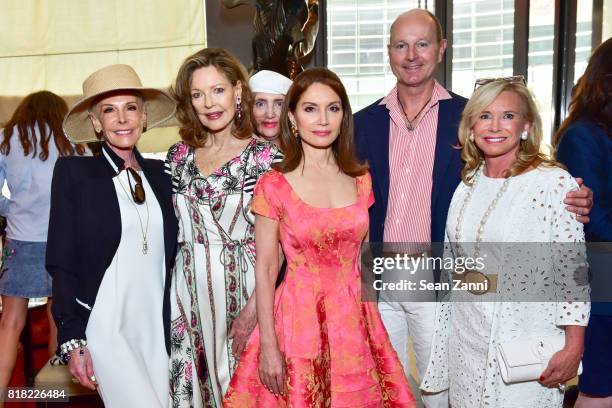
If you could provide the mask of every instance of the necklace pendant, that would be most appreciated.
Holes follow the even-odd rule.
[[[148,244],[146,239],[144,239],[143,242],[142,253],[145,255],[147,255],[148,251]]]

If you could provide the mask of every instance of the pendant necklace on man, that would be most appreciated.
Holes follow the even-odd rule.
[[[432,98],[428,99],[418,112],[413,118],[412,120],[409,119],[404,107],[398,95],[398,101],[402,110],[402,112],[404,115],[405,120],[407,129],[410,131],[414,131],[416,125],[415,123],[423,111],[429,103],[431,99]]]

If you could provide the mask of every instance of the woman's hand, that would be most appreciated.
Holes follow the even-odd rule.
[[[557,387],[562,384],[575,377],[577,373],[582,356],[582,351],[578,349],[572,349],[565,347],[552,356],[547,367],[541,375],[539,381],[543,385],[549,387]]]
[[[283,395],[285,394],[284,385],[285,387],[285,366],[284,357],[277,346],[264,347],[266,346],[260,348],[259,363],[259,374],[262,384],[272,393],[276,396]]]
[[[238,316],[233,322],[230,330],[229,337],[232,338],[232,352],[235,357],[239,357],[243,351],[249,338],[257,323],[257,318],[256,309],[254,303],[246,305]]]
[[[577,221],[585,224],[589,222],[589,214],[593,206],[593,191],[584,185],[583,179],[579,178],[576,178],[576,182],[580,188],[577,190],[569,191],[564,199],[564,203],[567,205],[566,209],[575,214]]]
[[[94,376],[92,359],[87,347],[83,347],[70,351],[69,355],[70,357],[68,364],[69,371],[78,381],[82,385],[87,388],[94,390],[96,389],[97,383]]]

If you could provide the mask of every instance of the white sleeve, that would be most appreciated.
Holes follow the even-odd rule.
[[[585,237],[582,224],[576,220],[575,214],[567,210],[563,201],[567,193],[578,188],[576,181],[567,173],[563,172],[559,177],[553,190],[548,193],[548,205],[550,209],[552,234],[553,274],[557,301],[555,323],[559,326],[573,325],[586,326],[588,322],[590,313],[590,304],[589,300],[590,288],[588,278],[588,265],[586,259],[586,252]]]
[[[10,203],[10,199],[6,197],[2,194],[2,190],[4,186],[6,178],[6,156],[0,153],[0,216],[6,216],[8,212],[8,207]],[[2,133],[0,133],[0,138],[2,137]]]

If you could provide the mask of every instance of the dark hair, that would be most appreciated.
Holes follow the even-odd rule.
[[[318,83],[328,86],[340,97],[343,113],[340,131],[338,136],[332,145],[332,151],[339,169],[344,173],[353,177],[363,175],[367,170],[367,165],[360,163],[357,158],[354,151],[354,137],[352,112],[346,91],[342,83],[335,73],[326,68],[311,68],[303,72],[296,77],[287,93],[280,119],[280,148],[284,155],[283,161],[273,166],[276,170],[285,173],[297,168],[303,158],[303,151],[300,139],[294,136],[290,126],[289,112],[294,113],[301,96],[311,85]]]
[[[172,95],[177,103],[177,109],[176,116],[181,125],[179,132],[182,139],[185,143],[193,147],[200,147],[204,144],[208,130],[201,123],[195,112],[191,102],[191,84],[193,72],[200,68],[212,66],[224,74],[233,86],[241,83],[241,119],[235,116],[233,120],[233,135],[240,139],[250,138],[253,133],[251,118],[252,95],[249,88],[246,70],[242,64],[229,52],[220,48],[205,48],[188,57],[180,67],[175,83],[171,90]]]
[[[553,140],[553,146],[557,145],[566,129],[574,122],[581,119],[585,119],[594,122],[603,128],[608,135],[612,137],[612,90],[611,86],[612,78],[612,38],[609,38],[596,49],[591,56],[585,71],[573,89],[571,102],[569,106],[569,114],[555,134]]]
[[[22,100],[5,126],[3,139],[0,145],[0,153],[6,155],[10,154],[10,140],[15,130],[19,137],[24,153],[27,157],[32,149],[32,157],[36,157],[38,144],[41,150],[37,157],[44,162],[49,156],[49,141],[52,135],[60,156],[71,156],[77,153],[81,156],[85,151],[85,146],[77,144],[73,146],[65,136],[62,127],[64,117],[68,111],[68,107],[65,101],[57,95],[48,91],[40,91],[28,95]],[[36,127],[40,133],[40,142],[37,138]]]

